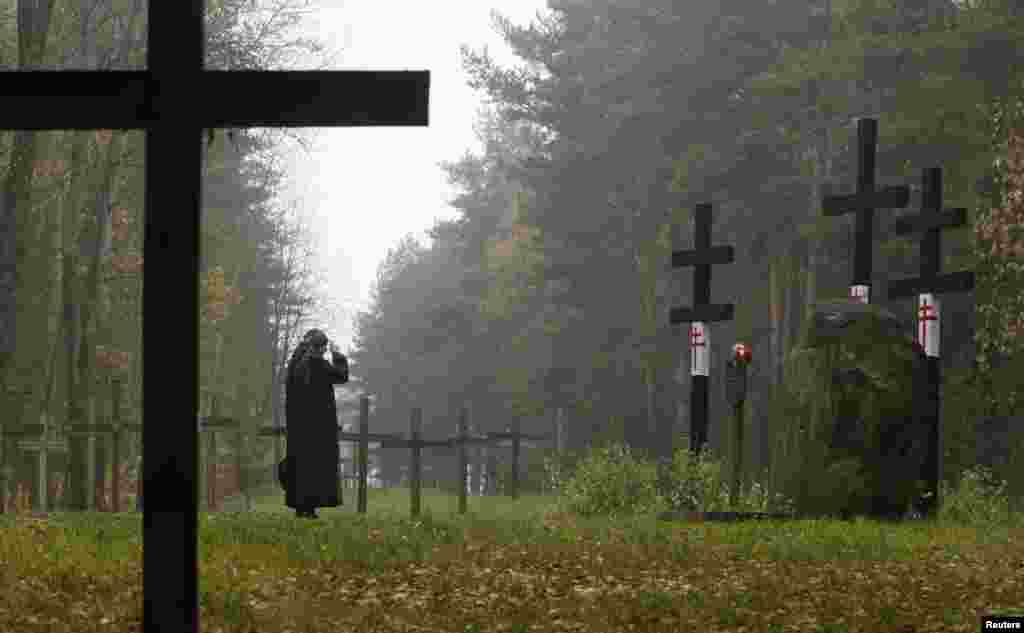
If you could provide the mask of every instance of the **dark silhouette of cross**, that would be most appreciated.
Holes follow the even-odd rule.
[[[319,71],[205,71],[204,0],[161,0],[148,3],[147,71],[4,72],[0,78],[0,128],[10,130],[44,130],[145,129],[145,208],[143,294],[143,449],[145,504],[143,515],[143,626],[145,633],[198,633],[197,495],[198,441],[195,423],[198,407],[198,272],[200,233],[202,133],[209,128],[351,126],[426,126],[428,121],[429,72]]]

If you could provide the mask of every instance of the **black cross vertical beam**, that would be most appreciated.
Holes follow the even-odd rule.
[[[895,234],[921,233],[919,248],[920,258],[920,277],[889,282],[888,299],[919,297],[917,340],[926,356],[924,381],[915,381],[915,389],[922,389],[924,393],[917,393],[914,405],[918,416],[919,428],[924,427],[927,433],[926,456],[921,477],[927,485],[923,506],[925,516],[933,519],[939,507],[939,483],[941,476],[941,370],[939,350],[941,335],[940,306],[931,293],[944,292],[965,292],[974,289],[974,272],[962,271],[941,275],[941,229],[966,225],[966,208],[942,209],[942,168],[925,168],[922,175],[922,213],[900,218],[891,228]]]
[[[733,320],[734,304],[710,304],[711,265],[731,263],[734,258],[733,246],[729,245],[711,247],[712,205],[705,203],[696,205],[694,218],[695,230],[695,249],[672,252],[672,267],[694,266],[693,281],[694,300],[691,308],[671,308],[670,313],[670,324],[690,323],[691,373],[690,426],[690,451],[698,454],[707,442],[708,432],[708,409],[709,349],[705,323]]]
[[[882,208],[903,208],[909,203],[909,188],[905,186],[891,186],[876,190],[875,186],[876,156],[878,132],[877,120],[868,118],[859,119],[857,127],[858,159],[857,191],[854,195],[826,196],[823,201],[824,216],[837,216],[849,213],[855,213],[854,271],[849,296],[863,303],[870,303],[870,290],[872,274],[872,257],[874,210]]]
[[[198,435],[194,430],[198,406],[198,280],[202,130],[221,127],[427,126],[429,72],[324,71],[205,71],[205,0],[162,0],[148,3],[147,71],[116,71],[24,72],[0,72],[0,129],[23,130],[145,129],[145,207],[143,291],[143,484],[148,499],[143,511],[143,628],[146,633],[191,633],[199,631],[197,532],[198,504]]]

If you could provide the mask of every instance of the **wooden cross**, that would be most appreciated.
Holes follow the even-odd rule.
[[[920,277],[893,281],[888,283],[888,299],[894,299],[918,296],[920,325],[918,341],[926,356],[924,381],[914,381],[925,389],[915,400],[915,409],[927,433],[927,447],[922,476],[927,485],[925,501],[923,507],[925,516],[934,516],[939,506],[939,483],[941,476],[941,367],[939,358],[941,331],[940,305],[932,294],[938,292],[965,292],[974,289],[974,272],[962,271],[940,275],[941,263],[941,229],[966,225],[966,210],[962,208],[942,209],[942,168],[925,168],[922,173],[922,207],[920,213],[900,218],[891,228],[894,233],[902,235],[920,232]]]
[[[543,440],[552,438],[550,434],[529,434],[521,432],[520,423],[517,417],[514,430],[511,426],[506,426],[505,432],[487,433],[486,437],[491,441],[497,441],[500,445],[504,445],[502,440],[511,440],[512,452],[512,468],[510,486],[510,496],[518,499],[520,486],[520,461],[522,440]]]
[[[874,208],[903,208],[909,203],[909,188],[905,186],[889,186],[876,191],[875,184],[877,137],[877,119],[864,118],[859,120],[857,129],[858,143],[858,162],[857,193],[850,195],[826,196],[823,201],[824,216],[837,216],[849,213],[856,213],[854,257],[854,271],[850,291],[851,299],[870,304],[870,290],[872,274],[872,249]]]
[[[4,72],[0,82],[0,126],[13,130],[144,129],[146,134],[143,323],[143,400],[144,487],[147,499],[143,520],[143,628],[146,633],[198,632],[197,511],[198,438],[193,421],[198,411],[198,306],[202,130],[221,127],[424,126],[428,123],[429,72],[317,71],[205,71],[204,0],[162,0],[148,3],[147,71]]]
[[[894,221],[890,230],[897,235],[921,233],[921,240],[919,244],[920,262],[920,275],[916,278],[893,280],[888,283],[888,295],[890,299],[911,297],[915,295],[938,292],[964,292],[974,289],[974,273],[970,271],[960,271],[940,275],[941,265],[941,229],[966,225],[966,208],[942,209],[942,168],[926,168],[922,174],[922,213],[902,217]]]
[[[691,308],[674,308],[670,310],[670,323],[675,324],[688,322],[692,324],[690,329],[691,343],[694,362],[691,368],[691,397],[690,401],[691,451],[698,453],[707,441],[708,427],[708,362],[697,363],[696,346],[704,346],[707,353],[707,336],[705,323],[733,320],[734,304],[710,304],[711,265],[730,263],[735,259],[732,245],[711,247],[712,204],[697,204],[695,211],[695,249],[672,252],[672,267],[694,266],[693,283],[694,300]],[[697,343],[697,337],[702,335],[704,339]]]

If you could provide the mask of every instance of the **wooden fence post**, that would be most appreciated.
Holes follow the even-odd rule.
[[[410,447],[411,453],[410,468],[411,517],[416,517],[420,514],[421,496],[421,423],[422,409],[417,407],[412,410],[411,425],[411,443]]]
[[[237,446],[235,463],[236,469],[236,481],[239,495],[242,499],[244,512],[250,511],[250,501],[248,493],[248,477],[247,473],[243,473],[243,467],[249,460],[245,459],[245,452],[248,446],[247,439],[240,425],[236,436]]]
[[[369,397],[364,395],[360,397],[360,407],[359,430],[360,436],[358,448],[358,468],[359,478],[357,496],[357,511],[363,514],[367,513],[368,455],[369,411]]]
[[[96,480],[95,476],[96,462],[96,400],[95,395],[90,395],[87,400],[88,422],[89,431],[86,437],[86,477],[85,498],[86,510],[91,511],[96,509]]]
[[[469,475],[468,476],[470,496],[479,496],[481,492],[480,445],[473,443],[471,447],[467,447]],[[469,436],[474,437],[478,436],[479,432],[478,426],[480,421],[474,419],[469,426]]]
[[[205,421],[205,428],[199,428],[206,433],[206,447],[205,456],[200,449],[200,470],[205,473],[204,488],[206,495],[206,501],[207,511],[211,512],[215,510],[216,455],[216,427],[210,425],[211,421],[219,414],[217,398],[214,394],[210,399],[208,413],[208,417]],[[200,440],[201,445],[203,437],[201,433]]]
[[[143,436],[142,423],[133,425],[139,445],[140,453],[138,457],[139,464],[138,465],[136,491],[135,511],[142,513],[144,509],[143,484],[144,480],[143,445]]]
[[[43,429],[39,437],[40,441],[35,461],[35,468],[32,494],[33,508],[35,512],[44,513],[47,509],[48,483],[48,459],[49,422],[48,417],[45,413],[41,416]]]
[[[208,511],[213,512],[217,510],[217,467],[218,463],[217,454],[218,449],[217,438],[217,429],[214,428],[209,431],[208,442],[208,448],[206,464],[208,496]]]
[[[459,490],[459,513],[464,515],[467,511],[467,454],[466,449],[468,418],[468,410],[464,405],[460,410],[457,429],[458,435],[458,460],[459,468],[458,472]]]
[[[513,444],[513,460],[511,478],[511,495],[513,499],[517,499],[519,495],[519,475],[521,447],[520,420],[517,418],[515,422],[514,436],[512,440]]]
[[[112,409],[111,422],[114,427],[113,431],[112,462],[113,466],[112,473],[112,508],[115,513],[120,513],[120,467],[121,461],[120,448],[121,440],[120,415],[121,381],[115,376],[111,381],[112,396],[111,394]]]

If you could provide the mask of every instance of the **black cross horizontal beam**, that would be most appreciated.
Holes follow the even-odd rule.
[[[930,230],[946,228],[953,228],[965,225],[967,218],[965,208],[954,208],[946,209],[939,213],[930,214],[915,214],[896,219],[890,226],[890,231],[897,235],[914,234]]]
[[[860,211],[864,209],[903,208],[909,203],[910,195],[909,187],[902,185],[885,187],[879,190],[846,195],[830,196],[825,196],[823,200],[823,211],[825,216],[837,216]]]
[[[670,323],[675,324],[691,322],[702,322],[706,323],[732,320],[734,317],[734,304],[707,304],[691,307],[686,307],[672,308],[670,311]]]
[[[734,247],[731,245],[722,245],[704,249],[676,251],[672,253],[671,260],[672,267],[677,267],[701,265],[722,264],[732,263],[734,260]]]
[[[163,90],[147,71],[120,71],[102,72],[80,71],[5,73],[0,85],[0,98],[3,102],[2,129],[42,130],[143,129],[164,115],[199,128],[411,126],[427,125],[429,71],[344,71],[207,71],[189,74],[189,94],[174,94]],[[52,103],[60,102],[61,117],[53,117]],[[258,99],[238,99],[239,95],[260,95]]]
[[[708,203],[697,204],[694,213],[694,249],[672,252],[672,267],[694,266],[692,307],[671,308],[669,318],[671,324],[675,324],[694,321],[709,322],[729,320],[733,318],[733,304],[714,305],[710,303],[711,264],[733,263],[734,251],[732,245],[711,246],[712,205]]]
[[[888,281],[887,295],[889,299],[907,298],[929,293],[964,292],[973,290],[975,282],[975,275],[973,271],[959,271],[931,277],[921,277]]]
[[[940,274],[941,262],[941,229],[963,226],[966,222],[966,210],[962,208],[942,209],[942,169],[937,167],[925,168],[922,173],[922,209],[919,213],[899,219],[893,230],[899,234],[920,233],[920,272],[917,278],[893,280],[888,283],[888,297],[892,299],[911,297],[922,294],[971,291],[974,287],[975,275],[971,270]]]

